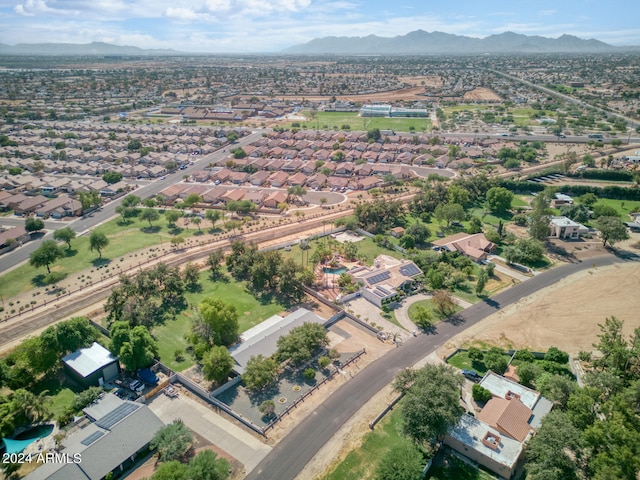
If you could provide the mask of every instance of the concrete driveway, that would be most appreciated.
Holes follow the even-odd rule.
[[[374,322],[378,325],[383,327],[383,332],[399,333],[406,337],[406,333],[399,327],[386,319],[382,315],[382,311],[374,305],[362,297],[351,300],[345,304],[345,308],[347,311],[351,310],[355,316],[361,315],[359,318],[369,323]],[[411,328],[406,329],[411,331],[415,326]]]
[[[218,447],[243,464],[246,472],[250,472],[273,449],[251,434],[197,401],[183,394],[176,398],[170,398],[160,393],[148,403],[149,408],[166,424],[170,423],[176,419],[181,419],[185,425],[212,444]]]

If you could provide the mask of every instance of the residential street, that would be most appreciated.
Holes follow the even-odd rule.
[[[605,255],[581,263],[569,264],[552,269],[504,291],[484,302],[479,303],[463,311],[458,317],[456,323],[442,323],[438,325],[435,334],[410,337],[401,348],[395,349],[363,370],[326,400],[320,408],[315,411],[302,422],[272,450],[269,454],[246,478],[250,480],[267,479],[293,480],[320,448],[336,433],[338,429],[378,391],[392,380],[402,370],[410,367],[465,329],[477,323],[498,310],[558,281],[564,277],[585,269],[609,265],[620,262],[639,261],[636,255],[621,256]]]
[[[180,181],[183,175],[190,175],[195,171],[203,168],[212,162],[228,155],[224,147],[209,155],[201,157],[195,157],[194,165],[191,165],[184,170],[179,170],[166,176],[164,180],[157,180],[132,192],[142,199],[154,196],[163,189]],[[47,228],[55,227],[70,226],[77,234],[81,234],[108,220],[116,214],[115,209],[120,203],[122,196],[120,199],[107,203],[99,210],[91,213],[72,222],[64,222],[46,223]],[[42,241],[54,238],[50,232],[39,240],[31,241],[11,252],[0,257],[0,272],[6,272],[29,258],[30,253],[37,249]],[[262,132],[255,132],[237,141],[235,146],[242,147],[256,140],[261,137]],[[0,220],[0,224],[14,224],[15,218],[9,222],[4,218]],[[24,224],[24,220],[20,219],[19,224]]]

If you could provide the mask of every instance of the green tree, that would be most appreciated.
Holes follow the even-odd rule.
[[[514,197],[513,193],[503,187],[491,187],[486,194],[486,204],[488,209],[493,212],[503,213],[509,210]]]
[[[582,195],[578,198],[579,202],[590,208],[591,207],[598,201],[598,197],[593,193],[589,192]]]
[[[452,315],[455,311],[457,306],[453,298],[449,292],[445,290],[434,290],[432,301],[435,307],[442,315],[447,316]]]
[[[89,240],[90,244],[90,250],[92,251],[96,250],[99,254],[99,258],[102,258],[102,252],[109,244],[109,240],[104,233],[100,232],[93,230],[95,231],[91,231]]]
[[[56,242],[52,240],[44,240],[39,248],[34,251],[30,254],[29,260],[29,264],[37,268],[42,266],[46,267],[48,273],[51,273],[49,266],[58,259],[64,257],[64,251],[58,246]]]
[[[464,209],[460,204],[441,204],[436,207],[434,214],[437,221],[440,222],[445,221],[447,228],[455,221],[460,222],[464,220],[466,216]]]
[[[202,203],[203,199],[200,195],[193,193],[188,195],[187,196],[184,200],[183,203],[186,208],[190,208],[197,204]]]
[[[112,333],[112,352],[117,355],[127,371],[134,372],[141,368],[149,367],[153,362],[154,358],[158,356],[158,351],[157,344],[145,326],[141,325],[136,326],[126,332],[122,325],[118,325],[116,332],[119,335],[115,341]],[[114,325],[124,323],[117,321]],[[119,349],[115,349],[119,343]]]
[[[201,288],[200,281],[200,273],[199,269],[197,265],[190,262],[188,262],[185,266],[182,273],[183,279],[186,289],[192,292],[197,291]]]
[[[544,245],[540,241],[533,238],[522,238],[518,239],[515,246],[520,253],[519,258],[522,262],[529,264],[534,264],[540,261],[544,258]]]
[[[193,442],[193,433],[184,424],[181,420],[174,420],[173,422],[159,429],[151,440],[150,445],[150,449],[157,449],[160,462],[169,462],[182,459],[191,447]]]
[[[413,480],[421,478],[423,469],[422,453],[413,445],[407,442],[392,447],[381,459],[376,470],[375,475],[375,480]]]
[[[412,319],[417,326],[421,328],[426,330],[430,329],[433,325],[433,314],[431,310],[421,305],[416,305],[413,312]]]
[[[150,229],[153,226],[151,222],[156,221],[159,219],[159,215],[158,211],[152,208],[147,208],[141,211],[139,218],[144,221],[148,221]]]
[[[188,467],[187,478],[201,480],[225,480],[229,477],[231,464],[226,459],[217,457],[216,453],[210,450],[203,450],[190,460]]]
[[[167,221],[170,226],[175,226],[175,224],[182,215],[181,211],[175,210],[166,210],[164,214]]]
[[[534,480],[577,480],[583,478],[582,469],[583,450],[581,445],[580,432],[573,425],[565,413],[555,409],[546,416],[541,427],[525,448],[527,460],[527,479]]]
[[[272,416],[275,412],[275,403],[271,400],[265,400],[259,405],[259,410],[264,416],[268,417]]]
[[[620,241],[628,239],[629,235],[625,226],[618,217],[608,216],[602,216],[593,222],[595,228],[600,232],[600,236],[603,242],[603,246],[612,245]]]
[[[247,363],[245,371],[242,375],[242,379],[247,389],[253,391],[257,391],[261,390],[275,382],[277,378],[278,368],[276,361],[271,358],[259,354],[258,356],[252,356]]]
[[[477,363],[482,363],[484,358],[484,353],[479,348],[475,347],[470,347],[467,352],[467,354],[469,358],[472,362],[472,364]]]
[[[121,181],[123,177],[122,173],[113,171],[109,171],[104,173],[102,177],[103,181],[104,181],[109,184],[113,184],[117,183]]]
[[[121,205],[126,208],[134,208],[138,206],[141,202],[141,200],[138,196],[131,194],[129,194],[122,199]]]
[[[222,215],[220,211],[216,210],[208,209],[205,213],[205,219],[211,222],[212,229],[215,228],[215,225],[217,221],[221,219]]]
[[[485,388],[478,384],[474,384],[472,388],[472,393],[473,399],[477,402],[485,403],[492,399],[492,395],[491,391]]]
[[[202,321],[208,333],[202,337],[210,342],[211,345],[216,344],[229,345],[236,341],[239,333],[238,314],[234,305],[217,298],[210,297],[205,299],[199,304],[198,308]]]
[[[619,217],[619,213],[616,209],[609,205],[599,204],[593,205],[593,216],[596,220],[601,217]]]
[[[188,466],[177,460],[172,460],[174,461],[165,462],[158,465],[150,479],[152,480],[186,480],[188,473]]]
[[[538,376],[542,374],[542,369],[537,365],[533,363],[522,363],[517,366],[516,371],[520,379],[520,383],[530,388],[535,387],[535,381]]]
[[[67,243],[68,249],[71,250],[71,240],[76,239],[76,232],[69,227],[63,227],[63,228],[56,230],[53,235],[53,238],[58,241],[62,241]]]
[[[489,277],[488,273],[487,273],[486,269],[481,269],[478,274],[477,278],[475,291],[477,295],[480,295],[483,291],[488,281]]]
[[[229,353],[226,347],[222,346],[213,346],[210,351],[205,354],[202,360],[202,366],[204,375],[207,380],[212,380],[220,384],[225,382],[230,374],[235,363],[234,360]]]
[[[403,420],[402,426],[404,433],[418,445],[425,445],[441,438],[452,426],[456,425],[464,411],[459,402],[460,388],[463,383],[463,378],[449,365],[438,365],[428,364],[416,372],[412,384],[407,389],[401,408],[401,413]],[[394,382],[394,387],[398,391],[398,386]]]
[[[28,217],[25,221],[25,230],[30,233],[31,233],[43,230],[45,227],[44,222],[40,219],[36,217]]]
[[[502,375],[506,370],[508,366],[508,361],[506,357],[502,353],[499,349],[493,348],[488,352],[484,356],[484,363],[487,368],[500,375]]]
[[[325,328],[321,325],[316,323],[309,323],[305,322],[301,326],[293,328],[288,334],[280,337],[277,341],[278,348],[277,355],[281,361],[290,360],[294,365],[298,366],[309,360],[330,342]]]
[[[207,258],[207,263],[209,267],[210,271],[210,276],[215,279],[220,273],[221,267],[224,260],[224,254],[222,250],[215,250],[209,254]]]

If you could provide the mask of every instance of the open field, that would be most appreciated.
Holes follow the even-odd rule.
[[[482,87],[478,87],[471,91],[464,93],[464,99],[468,101],[502,101],[502,98],[496,94],[491,90],[487,88]]]
[[[96,251],[91,251],[89,247],[89,235],[83,235],[71,241],[72,247],[69,251],[66,245],[61,244],[66,256],[50,266],[52,272],[59,272],[68,275],[75,273],[92,266],[96,267],[109,264],[110,260],[149,246],[163,243],[167,246],[173,233],[186,238],[197,233],[197,229],[169,229],[163,214],[154,224],[150,229],[148,223],[132,217],[127,224],[121,224],[119,217],[95,228],[94,231],[104,233],[109,239],[109,244],[103,251],[101,260]],[[37,268],[33,267],[27,263],[0,277],[2,285],[2,293],[5,298],[9,298],[34,288],[44,286],[43,279],[47,272],[45,267]],[[99,273],[94,276],[99,278]]]
[[[431,130],[431,122],[429,118],[380,118],[360,117],[357,112],[317,112],[316,117],[312,119],[308,114],[307,121],[298,122],[308,127],[323,130],[341,130],[344,125],[349,125],[349,128],[354,131],[364,131],[375,128],[383,130],[392,130],[402,132],[407,132],[411,131],[411,126],[417,132],[426,132]],[[284,127],[291,127],[291,124],[283,124]]]
[[[636,263],[628,263],[607,267],[587,270],[564,279],[557,284],[542,290],[500,311],[455,337],[438,351],[440,358],[457,348],[476,344],[518,348],[528,347],[534,350],[545,350],[550,346],[554,346],[575,355],[582,350],[591,351],[600,331],[598,325],[611,315],[625,321],[624,334],[629,337],[635,328],[640,327],[640,319],[637,314],[640,309],[640,296],[632,294],[640,289],[640,269]]]

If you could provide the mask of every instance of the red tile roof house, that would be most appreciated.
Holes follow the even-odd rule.
[[[211,173],[210,171],[204,170],[200,170],[193,172],[192,177],[193,181],[200,182],[206,182],[210,179]]]
[[[289,177],[287,173],[282,171],[279,171],[274,173],[269,177],[269,181],[272,187],[280,187],[284,185],[287,181]]]
[[[219,202],[221,198],[227,191],[224,187],[217,186],[219,187],[214,187],[209,189],[201,195],[204,203],[211,204],[215,204]]]
[[[361,190],[368,190],[372,188],[378,187],[383,184],[380,178],[371,176],[373,177],[367,177],[359,179],[355,182],[356,189]]]
[[[226,203],[230,201],[239,201],[243,199],[247,190],[240,188],[236,188],[228,191],[220,197],[220,200]]]
[[[249,181],[252,185],[259,186],[263,185],[268,179],[270,177],[270,173],[269,172],[264,170],[260,170],[249,177]]]
[[[277,208],[280,203],[285,203],[287,199],[287,194],[284,192],[279,190],[271,193],[265,198],[263,202],[263,206],[267,208]]]
[[[289,177],[288,181],[289,185],[294,186],[304,186],[307,181],[307,176],[300,172],[297,173]]]
[[[350,178],[342,177],[331,176],[330,178],[329,176],[327,183],[330,188],[340,188],[349,186]]]
[[[471,235],[464,232],[463,232],[434,241],[433,245],[449,251],[457,251],[477,262],[485,260],[489,254],[496,246],[491,242],[481,233]]]
[[[0,253],[9,250],[18,246],[30,239],[30,234],[25,230],[24,226],[17,226],[4,230],[0,229]]]

